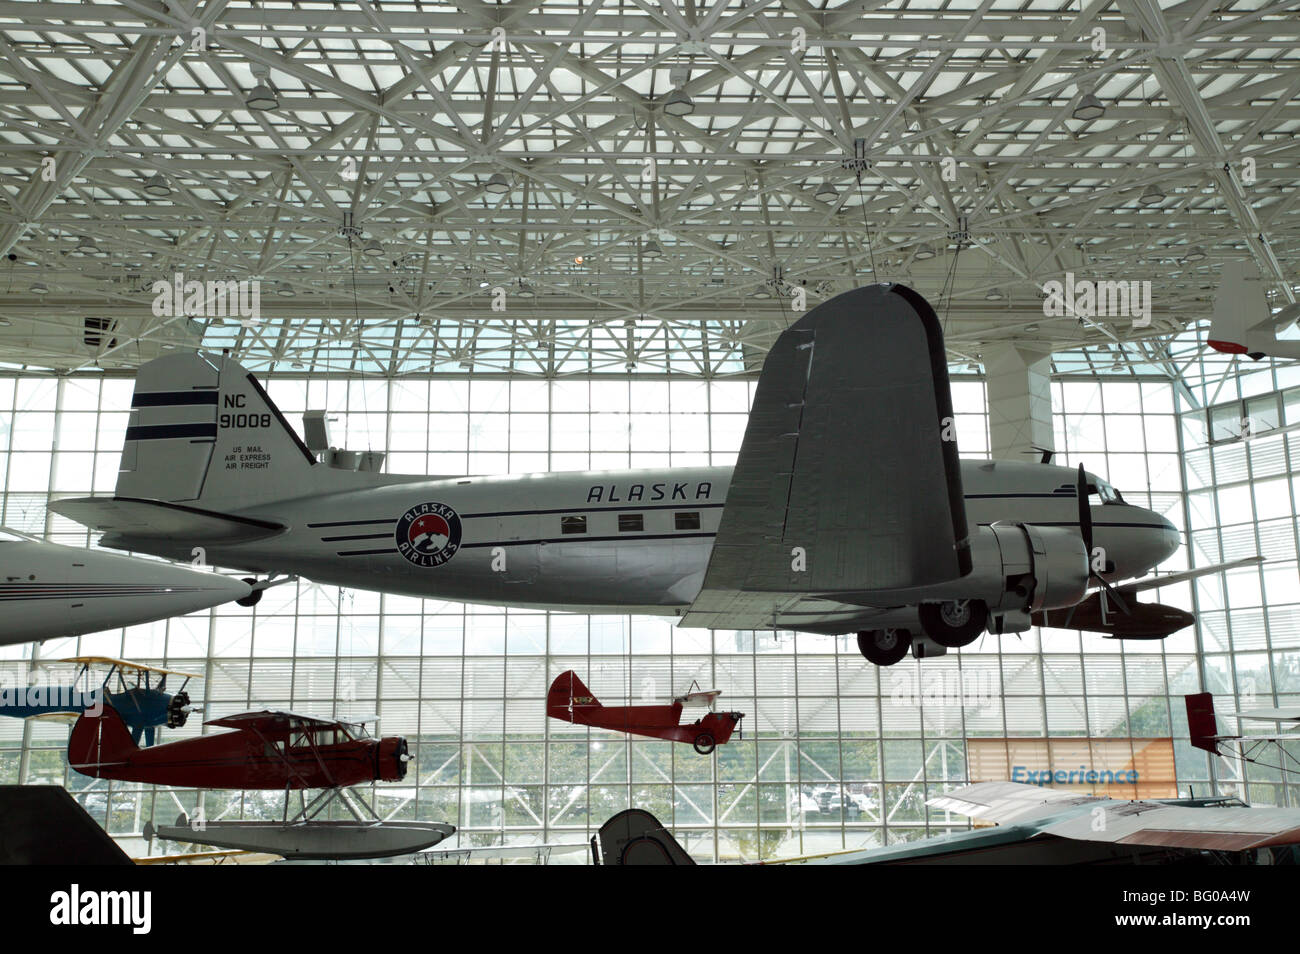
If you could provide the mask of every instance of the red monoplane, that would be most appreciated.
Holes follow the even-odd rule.
[[[363,726],[275,711],[242,713],[208,721],[207,725],[229,727],[232,731],[139,748],[118,712],[106,702],[97,716],[89,709],[75,723],[68,745],[68,762],[74,770],[89,776],[137,782],[210,789],[334,789],[366,782],[401,780],[407,772],[408,742],[401,737],[370,738]]]
[[[726,744],[745,714],[737,712],[709,712],[692,724],[679,724],[683,707],[690,703],[703,703],[711,708],[721,692],[716,690],[690,692],[675,698],[671,704],[603,706],[573,671],[567,671],[556,677],[549,690],[547,700],[547,715],[568,722],[632,734],[692,743],[698,754],[708,755],[719,744]]]

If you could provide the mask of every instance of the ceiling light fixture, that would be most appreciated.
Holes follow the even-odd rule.
[[[815,197],[820,200],[826,202],[834,201],[839,195],[837,188],[827,179],[823,179],[815,193]]]
[[[143,186],[142,191],[147,195],[154,198],[164,198],[170,195],[171,190],[164,176],[159,173],[156,173],[147,179]]]
[[[1151,206],[1156,205],[1164,201],[1165,195],[1161,189],[1154,182],[1145,189],[1138,201],[1145,206]]]
[[[663,103],[663,111],[669,115],[677,117],[684,117],[694,112],[695,106],[692,98],[679,86],[671,91]]]
[[[503,173],[497,172],[491,175],[484,187],[485,191],[495,195],[503,195],[507,193],[512,189],[509,181]]]
[[[917,249],[914,257],[918,260],[923,261],[933,259],[936,255],[935,251],[928,243],[922,243]]]
[[[1091,90],[1087,90],[1081,96],[1072,113],[1074,119],[1087,122],[1101,118],[1105,112],[1105,106]]]
[[[245,98],[246,107],[253,110],[263,111],[275,109],[279,106],[277,97],[267,82],[269,78],[269,67],[259,63],[252,63],[251,69],[256,82]]]

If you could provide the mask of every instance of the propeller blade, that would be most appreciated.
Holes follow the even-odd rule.
[[[1077,495],[1080,532],[1091,564],[1093,549],[1093,529],[1091,512],[1088,502],[1087,477],[1083,464],[1080,464],[1078,469],[1077,488]]]
[[[1095,578],[1104,592],[1117,606],[1122,613],[1126,615],[1131,615],[1132,611],[1129,605],[1120,592],[1099,576],[1093,574]]]

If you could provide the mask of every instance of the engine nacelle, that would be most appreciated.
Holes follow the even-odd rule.
[[[984,593],[990,614],[1005,612],[1029,613],[1072,606],[1084,599],[1090,583],[1089,558],[1081,536],[1070,529],[1023,524],[1000,524],[979,528],[972,540],[973,571],[970,578]]]

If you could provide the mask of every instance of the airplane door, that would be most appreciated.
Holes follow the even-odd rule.
[[[502,548],[505,564],[503,572],[505,583],[514,585],[535,583],[539,566],[538,517],[535,513],[511,513],[497,518],[497,540]]]

